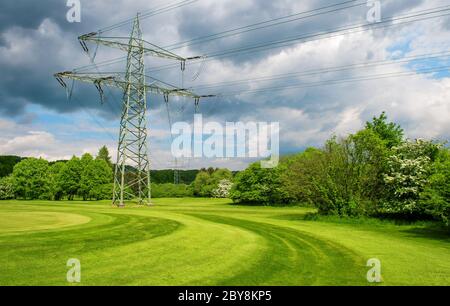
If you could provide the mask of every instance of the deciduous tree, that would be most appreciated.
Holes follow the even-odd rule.
[[[100,148],[96,158],[96,160],[104,160],[112,169],[112,164],[111,159],[108,148],[105,146],[104,146]]]
[[[388,117],[384,111],[379,117],[373,117],[372,121],[366,123],[366,129],[372,130],[374,132],[383,140],[385,141],[387,147],[390,148],[400,145],[403,142],[404,132],[401,126],[395,123],[387,121]]]
[[[63,169],[62,167],[61,173],[59,177],[59,184],[64,192],[67,196],[69,200],[73,200],[75,196],[79,191],[81,178],[82,168],[80,159],[75,156],[73,156],[69,161],[65,163]]]
[[[235,178],[235,183],[231,189],[230,196],[233,201],[237,203],[255,204],[260,205],[282,204],[286,202],[287,196],[286,192],[283,187],[283,183],[281,177],[282,171],[284,170],[282,164],[275,168],[261,168],[260,161],[252,164],[245,170],[237,174]]]
[[[12,176],[13,175],[15,192],[19,197],[27,199],[34,199],[47,198],[50,190],[48,176],[49,165],[47,161],[43,159],[32,158],[28,158],[15,165]]]

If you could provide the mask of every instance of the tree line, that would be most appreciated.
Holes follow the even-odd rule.
[[[197,174],[194,180],[191,184],[171,184],[173,183],[158,184],[152,183],[152,197],[158,198],[171,197],[197,197],[228,198],[233,182],[234,173],[227,169],[211,168],[203,168],[199,170],[196,170]]]
[[[22,158],[18,156],[0,156],[0,178],[6,177],[12,173],[14,166],[22,160]]]
[[[271,169],[264,169],[256,162],[237,175],[230,196],[237,203],[276,205],[286,205],[294,203],[307,203],[316,207],[321,214],[344,216],[384,216],[408,218],[427,218],[432,217],[442,220],[448,225],[450,218],[450,151],[443,143],[427,140],[405,140],[403,129],[397,124],[388,121],[386,114],[382,113],[379,117],[375,117],[361,130],[344,138],[331,137],[321,148],[309,148],[300,153],[283,157],[278,167]]]
[[[85,154],[80,158],[74,156],[68,161],[60,161],[51,163],[41,158],[27,158],[23,159],[13,167],[12,173],[8,176],[0,179],[0,199],[29,199],[60,200],[65,199],[72,200],[76,197],[86,200],[96,199],[97,200],[107,199],[111,197],[113,172],[110,158],[106,147],[102,147],[95,159],[89,152]]]
[[[0,179],[0,200],[11,199],[40,200],[72,200],[76,199],[89,200],[104,200],[112,198],[113,186],[113,172],[114,166],[111,162],[108,150],[104,145],[99,151],[95,159],[89,152],[79,158],[74,156],[68,161],[49,162],[41,158],[29,158],[3,157],[2,162],[7,161],[3,168],[9,175]],[[227,197],[232,184],[233,173],[226,169],[208,168],[208,169],[180,171],[185,183],[174,184],[174,170],[151,170],[152,185],[152,197],[158,198],[167,197]],[[129,181],[134,180],[135,172],[133,167],[127,167],[125,180]],[[128,190],[132,194],[138,190]]]
[[[17,164],[25,158],[17,156],[0,156],[0,179],[8,176],[12,174],[15,165]],[[174,169],[164,169],[162,170],[151,170],[151,174],[152,182],[159,184],[174,183]],[[195,179],[198,172],[202,171],[207,169],[198,170],[196,169],[192,169],[188,170],[178,170],[179,174],[179,179],[180,183],[190,185]],[[50,166],[56,162],[49,162]],[[59,162],[67,162],[66,160],[62,160]],[[103,148],[107,150],[106,146]]]

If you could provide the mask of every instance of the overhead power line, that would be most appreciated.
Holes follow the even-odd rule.
[[[164,13],[168,12],[175,9],[192,4],[200,0],[185,0],[183,1],[175,2],[171,4],[162,6],[161,5],[145,11],[140,12],[140,16],[141,20]],[[110,26],[100,29],[95,33],[102,34],[113,30],[133,23],[135,17],[133,17],[120,22]],[[115,59],[111,59],[103,62],[97,63],[97,68],[100,67],[111,65],[122,62],[125,62],[127,59],[126,55],[125,57],[120,57]],[[93,64],[89,64],[91,65],[86,65],[75,69],[72,71],[80,71],[85,70],[92,69]]]
[[[207,42],[232,36],[238,35],[252,31],[263,29],[292,22],[317,16],[327,14],[360,6],[367,4],[367,1],[355,0],[351,0],[310,10],[288,15],[244,26],[209,35],[199,37],[182,42],[172,44],[164,47],[172,50]],[[343,6],[350,3],[352,3],[351,5]],[[310,14],[312,15],[305,15]]]
[[[186,41],[172,44],[163,48],[168,48],[172,47],[172,50],[177,49],[177,46],[182,45],[184,46],[188,43],[197,44],[242,34],[248,32],[271,27],[303,19],[314,17],[339,11],[363,5],[366,5],[366,0],[353,0],[325,6],[280,17],[244,26],[209,35],[199,37]],[[126,61],[126,56],[102,62],[96,64],[99,66],[106,66]],[[76,69],[78,70],[90,69],[91,65],[87,65]],[[316,13],[312,15],[302,16],[310,13]],[[343,6],[350,3],[354,3],[349,6]],[[329,9],[333,8],[333,10]]]
[[[359,31],[351,32],[354,33],[361,32],[374,29],[381,27],[385,27],[385,23],[391,26],[399,25],[397,24],[389,24],[389,23],[401,20],[433,14],[450,10],[450,5],[445,9],[441,9],[428,12],[423,11],[423,12],[416,14],[393,18],[393,17],[386,18],[375,24],[359,24],[347,27],[343,27],[333,30],[328,31],[324,34],[320,33],[316,33],[308,34],[304,36],[296,36],[280,40],[262,44],[258,44],[246,47],[222,51],[211,54],[210,57],[218,57],[230,54],[262,48],[273,45],[280,45],[284,46],[290,43],[307,38],[312,38],[326,34],[330,34],[357,29],[364,27]],[[402,24],[410,22],[415,22],[422,19],[417,20],[408,21],[400,23],[399,24]],[[446,16],[447,15],[439,15],[441,16],[430,17],[432,18]]]
[[[408,14],[400,15],[397,17],[392,16],[385,18],[379,22],[374,24],[368,24],[366,23],[349,25],[331,30],[305,34],[301,36],[292,37],[281,40],[238,48],[221,51],[214,53],[204,54],[204,58],[191,61],[191,63],[208,62],[220,58],[228,57],[240,53],[259,52],[295,44],[299,41],[307,42],[336,37],[344,35],[358,33],[375,29],[385,28],[442,17],[450,15],[444,14],[433,16],[428,15],[450,11],[450,5],[445,5]],[[154,72],[166,70],[179,67],[179,64],[167,64],[147,69],[147,72]],[[126,57],[121,57],[114,59],[97,63],[98,68],[111,65],[126,61]],[[76,69],[73,71],[81,71],[91,69],[93,65],[87,65]],[[310,11],[306,11],[298,14],[304,14],[329,8],[330,6],[319,8]],[[208,35],[212,37],[228,32],[227,30],[219,33]],[[426,16],[422,18],[411,20],[405,20],[412,18]],[[190,40],[194,41],[202,39],[201,37]],[[342,2],[341,5],[346,3],[355,1]],[[319,13],[322,14],[329,13],[329,11]],[[400,23],[392,23],[400,20]],[[233,36],[239,33],[233,32]],[[347,9],[347,7],[338,9]],[[271,21],[260,22],[267,23]],[[247,27],[253,26],[249,24]],[[223,38],[219,36],[217,39]],[[229,31],[236,31],[234,29]]]
[[[168,5],[162,5],[155,7],[151,9],[140,12],[140,18],[141,20],[157,15],[171,11],[194,3],[200,0],[184,0],[182,1],[174,2]],[[104,28],[98,30],[98,33],[103,33],[122,27],[133,23],[135,17],[133,17]]]
[[[358,63],[354,64],[306,70],[298,72],[291,72],[287,73],[263,76],[255,78],[250,78],[231,81],[197,85],[190,88],[195,90],[204,89],[208,89],[220,87],[233,86],[255,82],[259,82],[279,80],[302,76],[309,76],[321,74],[346,71],[355,69],[385,66],[404,63],[409,63],[413,61],[420,61],[444,58],[450,56],[450,51],[444,51],[446,52],[431,53],[412,56],[405,57],[393,60],[391,59]]]
[[[375,80],[390,78],[400,77],[415,76],[419,74],[423,74],[441,72],[448,71],[450,68],[450,66],[438,66],[440,67],[429,68],[416,70],[412,72],[411,71],[405,72],[395,72],[378,74],[344,79],[328,80],[321,81],[301,84],[294,84],[283,86],[279,86],[267,87],[258,89],[250,90],[239,90],[227,92],[222,94],[218,95],[218,97],[234,96],[240,94],[258,93],[271,91],[270,92],[288,89],[297,89],[314,87],[323,86],[336,85],[340,84],[357,82]]]
[[[366,31],[403,25],[426,20],[438,18],[450,15],[450,5],[446,5],[446,6],[430,9],[415,12],[414,14],[405,15],[401,15],[401,17],[388,17],[375,24],[369,24],[365,23],[347,26],[331,30],[316,32],[269,42],[239,48],[224,50],[213,53],[206,54],[207,59],[202,61],[211,61],[220,58],[228,57],[240,53],[259,52],[277,48],[284,47],[302,42],[308,42],[337,37],[350,34],[361,33]],[[161,71],[178,67],[170,64],[147,69],[148,72],[152,72]],[[201,60],[195,60],[191,63],[199,62]],[[445,14],[432,15],[438,13],[443,13]],[[412,18],[416,19],[408,20]]]

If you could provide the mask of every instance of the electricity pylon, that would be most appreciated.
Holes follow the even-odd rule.
[[[89,52],[87,41],[102,45],[119,49],[128,53],[125,73],[92,73],[62,72],[54,75],[60,84],[68,90],[64,78],[85,82],[93,83],[99,92],[101,100],[104,100],[103,86],[117,87],[123,90],[123,100],[116,162],[114,175],[113,204],[121,207],[125,205],[124,200],[131,198],[137,198],[140,205],[151,205],[150,162],[147,141],[148,136],[146,119],[147,99],[147,92],[163,95],[167,104],[170,95],[189,97],[194,98],[196,106],[200,98],[209,96],[199,96],[185,89],[174,86],[159,86],[156,79],[150,84],[146,84],[144,57],[147,55],[180,61],[182,70],[184,70],[186,61],[200,57],[184,58],[145,41],[142,37],[142,32],[140,28],[139,14],[134,21],[130,37],[102,37],[100,33],[91,33],[78,37],[84,51]]]

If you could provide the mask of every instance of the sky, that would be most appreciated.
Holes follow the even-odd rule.
[[[146,17],[140,21],[145,41],[169,49],[183,57],[204,56],[204,59],[188,63],[185,72],[181,72],[178,64],[170,60],[146,57],[147,75],[201,94],[216,94],[214,98],[200,100],[200,111],[205,122],[280,122],[280,154],[299,152],[309,146],[320,146],[332,135],[343,136],[361,129],[368,120],[385,110],[390,120],[400,123],[409,139],[426,138],[446,141],[450,135],[450,47],[450,2],[442,0],[381,0],[381,23],[367,21],[367,14],[370,8],[365,1],[326,0],[197,0],[175,9],[149,16],[144,14],[181,1],[135,0],[81,0],[81,22],[69,23],[66,17],[68,9],[66,0],[29,1],[25,0],[1,0],[0,9],[0,155],[17,155],[58,160],[85,153],[94,154],[105,144],[115,156],[122,96],[118,89],[106,89],[106,101],[102,105],[94,85],[75,83],[70,100],[66,92],[54,79],[53,74],[89,65],[83,72],[108,72],[125,71],[125,61],[119,61],[113,65],[100,65],[104,61],[125,56],[122,51],[100,46],[95,54],[94,65],[78,43],[77,36],[98,31],[131,18],[139,11]],[[157,169],[170,168],[175,164],[170,151],[171,136],[167,110],[162,97],[148,95],[149,143],[152,167]],[[243,169],[252,159],[246,158],[210,159],[185,159],[176,161],[181,168],[226,167],[235,170]],[[169,100],[169,111],[172,122],[182,121],[193,123],[194,100],[174,97]],[[103,33],[112,36],[129,36],[132,24],[125,21],[122,26]],[[255,48],[243,53],[242,48],[262,45],[272,48]],[[259,25],[237,31],[232,31],[253,24]],[[97,46],[90,45],[91,58]],[[285,40],[290,43],[266,45]],[[229,53],[222,57],[213,57],[221,53]],[[207,36],[203,41],[193,39]],[[350,26],[353,30],[342,31]],[[346,2],[340,6],[330,6]]]

